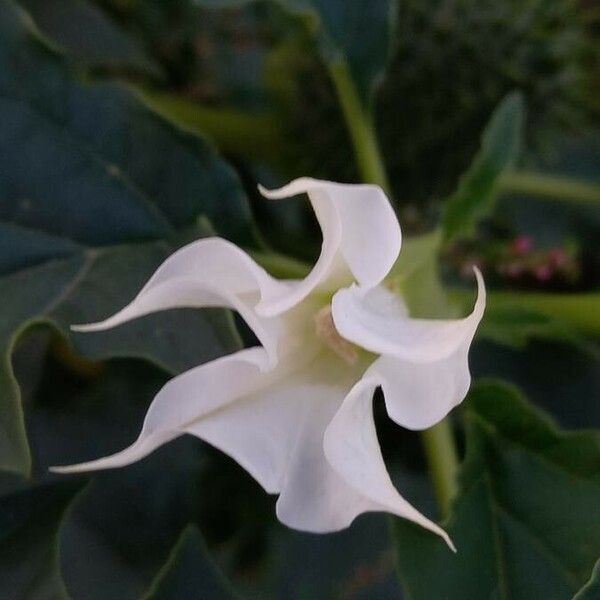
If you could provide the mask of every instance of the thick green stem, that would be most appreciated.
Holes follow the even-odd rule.
[[[430,471],[430,475],[436,496],[442,516],[448,515],[452,501],[457,491],[457,480],[458,458],[450,419],[446,419],[422,433],[422,440]]]
[[[356,159],[361,177],[365,182],[377,184],[389,194],[390,188],[375,132],[372,116],[362,102],[355,85],[346,62],[342,60],[330,66],[330,72],[353,144]]]
[[[600,292],[578,293],[562,293],[526,292],[499,291],[501,292],[487,292],[487,310],[491,312],[515,307],[524,310],[530,310],[560,320],[587,335],[600,335]],[[450,294],[451,301],[457,302],[466,308],[472,306],[472,293],[454,289]]]
[[[378,143],[372,116],[360,98],[347,64],[341,61],[330,67],[331,74],[348,128],[351,136],[357,163],[361,177],[365,182],[377,184],[390,195],[390,188]],[[446,516],[448,509],[456,488],[456,473],[458,466],[458,459],[452,430],[448,418],[423,433],[422,437],[433,485],[442,515]],[[429,297],[428,306],[435,307],[440,297]],[[437,280],[436,262],[431,260],[432,277]],[[425,276],[424,281],[429,281],[428,289],[431,289],[429,278]]]
[[[515,172],[504,175],[500,181],[500,189],[505,192],[530,195],[551,200],[587,204],[593,204],[600,205],[600,185],[591,184],[568,178],[560,177],[537,173]]]

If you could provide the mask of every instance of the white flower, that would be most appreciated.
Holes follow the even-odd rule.
[[[258,337],[261,346],[243,350],[192,369],[172,379],[160,391],[149,408],[140,436],[128,449],[96,461],[53,469],[62,473],[119,467],[136,461],[185,432],[199,437],[236,459],[269,493],[278,494],[277,517],[291,528],[315,532],[331,532],[347,527],[357,515],[369,511],[386,511],[411,520],[442,536],[451,545],[446,533],[407,502],[394,487],[384,465],[373,420],[372,401],[374,390],[381,385],[389,417],[409,430],[432,427],[465,397],[470,383],[467,353],[486,303],[483,279],[477,270],[478,296],[472,315],[460,320],[411,320],[401,299],[381,285],[400,253],[401,231],[394,213],[382,189],[372,185],[343,185],[303,177],[276,191],[260,190],[268,198],[283,198],[307,192],[322,231],[323,241],[320,257],[305,280],[276,280],[238,247],[220,238],[203,239],[184,247],[167,259],[128,307],[101,323],[76,328],[84,332],[106,329],[154,311],[178,307],[224,306],[237,310]]]

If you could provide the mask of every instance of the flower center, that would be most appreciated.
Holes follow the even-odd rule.
[[[356,346],[342,337],[337,330],[332,316],[331,305],[328,304],[320,309],[315,316],[315,326],[317,337],[331,350],[345,361],[348,365],[355,365],[359,358]]]

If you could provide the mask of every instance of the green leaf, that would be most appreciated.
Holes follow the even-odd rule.
[[[0,0],[0,109],[4,117],[0,126],[0,153],[4,159],[0,173],[0,284],[4,304],[0,317],[0,468],[27,474],[31,464],[17,386],[10,361],[11,352],[21,336],[34,324],[42,324],[65,336],[77,351],[95,360],[119,356],[140,356],[175,372],[238,348],[238,338],[225,311],[183,312],[155,315],[103,334],[70,335],[69,324],[101,320],[126,304],[165,257],[183,242],[210,233],[205,217],[210,218],[218,232],[239,243],[253,240],[248,207],[237,177],[203,140],[181,132],[151,113],[126,89],[113,83],[87,87],[76,82],[61,56],[49,49],[24,12],[8,0]]]
[[[402,594],[394,569],[394,552],[386,514],[369,514],[358,519],[348,528],[335,534],[312,536],[288,529],[279,528],[273,536],[270,558],[265,569],[269,582],[264,588],[263,596],[267,598],[284,598],[288,600],[329,599],[372,599],[401,600]],[[410,487],[412,496],[416,491],[429,490],[426,475],[419,475],[404,469],[400,475],[404,494]]]
[[[65,514],[77,493],[82,487],[81,482],[70,482],[38,486],[27,490],[16,492],[0,498],[0,577],[2,581],[2,597],[14,600],[68,600],[69,596],[61,576],[58,540],[58,536]]]
[[[55,43],[69,53],[70,58],[87,66],[120,71],[135,72],[156,76],[160,75],[160,69],[144,52],[141,46],[103,13],[102,10],[87,0],[20,0],[21,4],[26,8],[41,31]]]
[[[138,92],[142,100],[152,109],[165,118],[181,128],[210,137],[222,152],[254,159],[260,158],[275,162],[279,160],[282,146],[286,143],[281,126],[276,116],[267,112],[248,112],[235,108],[209,107],[171,93],[157,92],[142,87]]]
[[[590,580],[585,585],[573,598],[573,600],[598,600],[600,597],[600,559],[594,567]]]
[[[182,436],[154,452],[143,460],[122,468],[90,474],[90,482],[69,514],[61,531],[61,556],[64,581],[74,599],[101,600],[116,598],[139,598],[149,587],[186,525],[197,520],[207,497],[207,488],[215,482],[205,473],[209,464],[206,445],[192,436]],[[48,466],[84,461],[113,453],[129,445],[138,435],[149,404],[167,380],[167,374],[146,362],[131,360],[110,361],[97,377],[84,381],[52,356],[48,356],[34,390],[24,390],[28,430],[32,439],[34,477],[44,479],[52,477],[48,472]],[[33,378],[38,365],[32,360],[36,339],[44,335],[32,335],[15,355],[15,366],[20,376]],[[224,478],[223,470],[217,472],[217,477]],[[236,476],[236,490],[241,487]]]
[[[239,598],[223,575],[210,557],[203,539],[195,525],[190,525],[184,531],[163,568],[157,576],[144,600],[178,600],[184,598],[192,600],[196,599],[201,600],[205,599],[220,600]]]
[[[304,18],[308,29],[315,36],[319,52],[325,63],[330,66],[345,62],[349,68],[362,100],[366,106],[370,103],[373,88],[381,79],[393,49],[396,13],[397,9],[396,0],[373,0],[366,2],[359,0],[271,0],[294,15],[298,15]],[[208,7],[219,8],[243,4],[245,0],[198,0],[199,5]]]
[[[499,343],[523,348],[533,338],[554,339],[571,343],[597,359],[599,355],[596,341],[592,339],[600,333],[600,314],[596,308],[600,300],[600,294],[596,292],[570,293],[551,292],[499,291],[488,291],[486,311],[481,327],[480,335]],[[454,289],[449,292],[449,299],[464,311],[472,307],[472,293]]]
[[[446,242],[472,235],[478,222],[490,214],[493,208],[500,177],[512,167],[518,156],[521,147],[525,114],[524,98],[518,93],[512,93],[505,98],[496,109],[484,131],[480,150],[467,171],[461,178],[456,192],[446,200],[442,221]]]
[[[494,306],[492,302],[488,307],[479,332],[480,336],[491,340],[497,343],[523,349],[532,338],[540,339],[557,340],[571,344],[596,359],[600,361],[600,351],[596,343],[586,338],[583,334],[559,319],[524,307],[519,307],[516,301],[514,306]]]
[[[443,542],[421,529],[402,521],[396,521],[397,548],[399,572],[407,593],[414,600],[436,598],[448,600],[469,598],[520,599],[542,598],[550,600],[569,599],[585,582],[600,551],[600,435],[596,432],[567,433],[559,431],[549,419],[536,411],[509,385],[489,381],[477,385],[470,394],[467,407],[467,453],[461,472],[459,493],[445,527],[457,547],[457,554],[450,553]]]

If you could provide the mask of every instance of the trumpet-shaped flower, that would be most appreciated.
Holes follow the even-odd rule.
[[[278,518],[293,529],[327,533],[347,527],[357,515],[369,511],[384,511],[406,518],[442,536],[451,545],[444,531],[409,504],[394,487],[383,462],[374,424],[372,404],[374,391],[381,386],[390,418],[408,429],[425,429],[435,424],[465,397],[470,383],[468,351],[485,306],[485,291],[482,277],[476,270],[478,297],[472,314],[460,320],[411,319],[401,299],[382,283],[399,256],[402,234],[393,210],[381,189],[372,185],[344,185],[302,177],[276,191],[261,190],[266,197],[276,199],[307,193],[324,236],[321,253],[311,272],[302,280],[276,280],[239,248],[221,238],[202,239],[183,248],[167,259],[128,306],[102,323],[77,327],[81,331],[95,331],[113,327],[151,312],[178,307],[226,307],[236,310],[254,332],[261,345],[243,350],[189,370],[167,382],[151,404],[138,439],[124,451],[91,462],[53,469],[63,473],[120,467],[141,459],[158,447],[185,433],[195,435],[234,458],[270,493],[279,494],[276,509]]]

